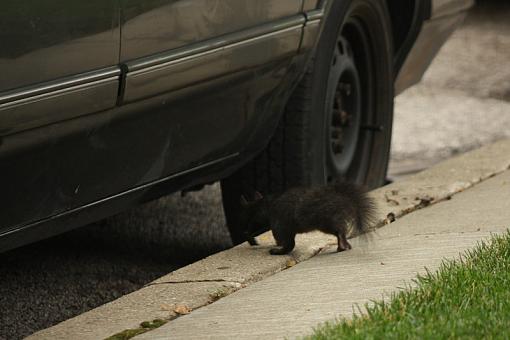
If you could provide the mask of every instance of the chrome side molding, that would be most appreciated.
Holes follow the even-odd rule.
[[[105,69],[65,78],[56,81],[48,82],[18,90],[0,93],[0,137],[29,129],[38,127],[88,114],[105,110],[116,106],[121,71],[119,67],[110,67]]]
[[[146,58],[126,63],[127,69],[123,102],[131,102],[166,92],[174,91],[196,83],[224,75],[255,67],[281,59],[288,58],[297,53],[301,43],[303,27],[306,19],[302,14],[270,24],[226,35],[220,38],[207,41]]]

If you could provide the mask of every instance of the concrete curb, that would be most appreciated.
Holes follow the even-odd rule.
[[[318,233],[312,233],[298,236],[296,249],[290,256],[276,257],[268,255],[267,250],[274,243],[269,232],[259,238],[261,245],[257,247],[250,247],[245,244],[214,255],[171,273],[128,295],[52,327],[34,334],[27,339],[66,339],[70,338],[91,339],[105,338],[128,329],[139,328],[141,322],[157,319],[170,320],[176,318],[181,313],[202,307],[247,285],[265,278],[312,257],[337,240],[329,236]],[[376,190],[371,193],[378,203],[377,223],[374,227],[385,225],[406,214],[448,198],[510,168],[510,140],[504,140],[446,161],[427,170],[398,182]]]

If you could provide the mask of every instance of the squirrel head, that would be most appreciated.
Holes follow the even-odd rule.
[[[255,191],[253,195],[251,200],[249,200],[243,195],[241,196],[240,201],[241,208],[240,215],[240,223],[242,227],[246,230],[247,236],[255,236],[266,230],[269,227],[267,219],[265,216],[267,215],[265,204],[265,200],[263,196],[259,191]]]

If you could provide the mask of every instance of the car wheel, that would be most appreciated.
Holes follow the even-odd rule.
[[[282,192],[288,187],[319,185],[338,178],[373,188],[384,184],[389,158],[393,111],[393,49],[391,31],[391,24],[385,3],[381,0],[334,1],[324,24],[324,29],[312,60],[305,75],[289,100],[283,117],[276,132],[266,150],[250,163],[232,176],[222,181],[223,202],[228,225],[234,244],[243,242],[245,238],[243,227],[238,222],[240,195],[259,191],[265,194]]]

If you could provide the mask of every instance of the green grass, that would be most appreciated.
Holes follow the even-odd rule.
[[[459,260],[443,262],[438,271],[421,276],[416,279],[416,288],[408,288],[395,294],[386,302],[381,301],[365,306],[362,313],[356,315],[350,320],[340,320],[336,323],[328,323],[317,329],[309,339],[336,339],[340,338],[359,339],[403,339],[487,338],[510,338],[510,231],[502,235],[493,237],[489,243],[481,242],[475,249],[464,254]]]

